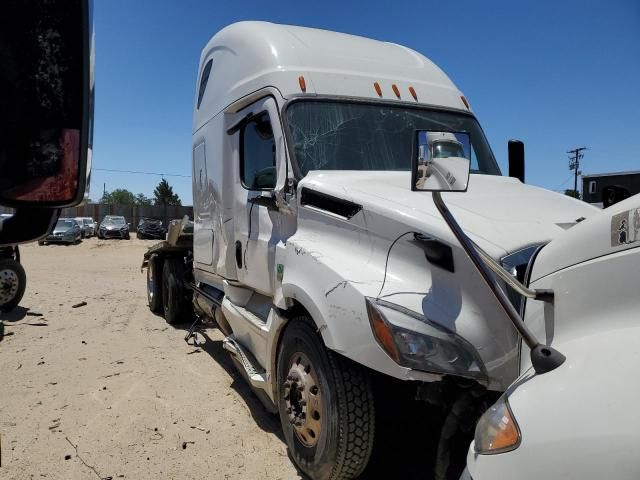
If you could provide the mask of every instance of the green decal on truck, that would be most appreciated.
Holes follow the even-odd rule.
[[[282,282],[284,270],[284,265],[282,264],[277,264],[277,281]]]

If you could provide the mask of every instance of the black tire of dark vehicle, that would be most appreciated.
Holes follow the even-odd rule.
[[[4,302],[0,306],[0,311],[8,312],[17,307],[24,294],[26,286],[26,274],[24,269],[20,263],[12,259],[0,259],[0,288],[10,298],[1,300]],[[10,295],[10,290],[14,291]],[[17,282],[17,290],[15,288]]]
[[[168,258],[164,260],[162,275],[162,301],[165,321],[170,324],[176,324],[190,321],[192,314],[192,307],[188,297],[189,292],[184,283],[184,264],[180,258]]]
[[[159,267],[161,259],[154,255],[148,260],[147,275],[147,296],[149,308],[153,313],[160,313],[163,311],[162,290],[162,279]]]
[[[124,238],[126,240],[130,240],[130,235],[128,232]]]
[[[292,457],[299,468],[313,480],[343,480],[357,478],[367,465],[370,456],[374,438],[374,406],[370,378],[364,368],[330,351],[325,348],[315,326],[308,316],[300,316],[291,320],[282,337],[277,366],[278,382],[278,408],[284,435]],[[321,421],[318,436],[313,435],[313,446],[303,444],[293,424],[287,404],[292,388],[287,387],[290,378],[291,367],[301,359],[294,359],[300,353],[308,360],[310,368],[304,371],[310,376],[312,368],[318,383],[309,388],[322,396],[317,403],[321,408],[307,412],[314,418]],[[306,408],[311,409],[311,396],[308,403],[305,399]]]

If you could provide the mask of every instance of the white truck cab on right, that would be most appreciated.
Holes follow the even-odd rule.
[[[637,319],[640,309],[639,279],[640,265],[640,194],[607,208],[555,238],[540,250],[530,268],[530,288],[552,289],[556,293],[552,304],[527,299],[524,321],[539,339],[559,350],[567,359],[553,371],[538,376],[531,368],[526,355],[522,355],[521,375],[507,390],[500,399],[480,420],[468,456],[468,471],[462,477],[477,480],[501,478],[538,479],[543,475],[547,478],[574,480],[597,480],[602,479],[631,480],[640,478],[640,416],[638,409],[640,386],[636,380],[640,356],[640,326]]]
[[[199,317],[215,319],[225,336],[224,346],[265,405],[279,415],[292,460],[312,479],[346,479],[359,477],[367,465],[374,442],[376,412],[372,382],[386,382],[386,391],[413,390],[429,409],[437,404],[444,417],[456,422],[464,407],[473,421],[519,375],[520,339],[500,308],[477,287],[479,276],[429,196],[412,186],[416,130],[435,132],[447,143],[432,145],[438,159],[463,154],[472,169],[467,193],[447,196],[447,203],[474,242],[493,259],[520,275],[538,246],[548,242],[599,210],[581,202],[502,175],[486,138],[465,97],[441,69],[420,53],[399,45],[334,32],[260,22],[241,22],[222,29],[202,50],[194,99],[193,152],[194,231],[192,247],[181,247],[171,242],[147,252],[150,308],[163,311],[168,322],[187,317],[191,303]],[[435,429],[427,434],[441,444],[435,478],[452,478],[451,431]],[[467,150],[461,148],[455,133],[468,139]]]

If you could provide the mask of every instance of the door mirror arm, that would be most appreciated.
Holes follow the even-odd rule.
[[[531,289],[522,284],[521,282],[510,274],[494,259],[482,249],[473,242],[473,246],[478,253],[485,264],[511,288],[519,294],[525,297],[548,302],[553,302],[554,296],[553,290],[549,289]]]
[[[553,370],[565,362],[566,357],[552,347],[541,344],[528,328],[508,298],[503,289],[499,286],[493,273],[494,269],[489,267],[473,243],[461,228],[442,199],[440,191],[432,191],[432,197],[436,207],[485,283],[515,328],[531,351],[530,357],[533,368],[538,375]],[[522,286],[522,288],[534,294],[536,291],[529,290]],[[542,295],[548,295],[548,292]]]

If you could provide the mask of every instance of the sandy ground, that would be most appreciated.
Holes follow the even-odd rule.
[[[6,336],[0,343],[0,391],[1,479],[120,479],[300,479],[288,456],[278,418],[269,414],[246,385],[221,347],[221,336],[215,329],[208,332],[210,339],[202,349],[184,343],[185,326],[173,328],[147,310],[144,274],[139,271],[144,250],[154,242],[137,240],[124,241],[91,239],[74,246],[49,246],[27,245],[21,249],[29,284],[20,309],[4,315]],[[88,305],[75,309],[70,306],[83,301]]]
[[[43,479],[258,479],[281,480],[302,478],[289,458],[278,417],[268,413],[235,368],[227,353],[222,348],[222,336],[214,327],[201,332],[198,348],[183,342],[188,325],[173,327],[147,309],[146,298],[146,274],[139,271],[143,253],[154,241],[91,239],[74,246],[28,244],[20,249],[28,278],[26,294],[18,310],[4,315],[5,337],[0,343],[0,480]],[[422,402],[400,404],[399,391],[382,386],[376,397],[376,436],[371,461],[361,480],[393,478],[429,480],[439,429]],[[464,462],[468,440],[460,453]],[[71,308],[82,301],[86,306]]]

